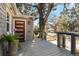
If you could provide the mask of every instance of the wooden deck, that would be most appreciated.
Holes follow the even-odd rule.
[[[23,43],[21,48],[23,49],[19,50],[19,53],[16,55],[21,56],[75,56],[71,54],[71,52],[65,49],[57,47],[57,46],[47,41],[39,39],[36,39],[38,40],[34,40],[33,42],[27,42]]]

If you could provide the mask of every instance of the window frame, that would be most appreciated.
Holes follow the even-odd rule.
[[[6,30],[8,34],[10,30],[10,17],[8,13],[7,14],[6,26]]]

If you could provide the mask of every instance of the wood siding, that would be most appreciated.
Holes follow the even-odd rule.
[[[6,30],[6,18],[7,20],[6,10],[4,4],[0,3],[0,36],[3,34],[7,33]],[[1,50],[0,51],[0,56],[1,54]],[[0,48],[1,49],[1,45]]]

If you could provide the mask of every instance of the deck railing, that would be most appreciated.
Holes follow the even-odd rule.
[[[65,43],[66,39],[65,40],[64,36],[62,37],[64,38],[60,39],[60,35],[70,35],[71,37],[71,54],[75,54],[76,46],[76,41],[75,37],[79,37],[79,34],[74,32],[56,32],[57,34],[57,46],[60,47],[62,46],[64,49],[66,45],[66,41]],[[62,40],[62,44],[61,46],[61,42]]]

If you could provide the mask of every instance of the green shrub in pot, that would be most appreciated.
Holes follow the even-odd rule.
[[[7,39],[5,35],[1,35],[0,40],[1,49],[2,55],[6,55],[7,49],[8,44]]]
[[[8,42],[8,47],[7,45],[8,51],[8,55],[16,55],[16,54],[18,47],[19,41],[17,40],[17,36],[15,35],[2,35],[0,41],[4,43],[5,45],[5,42]]]

